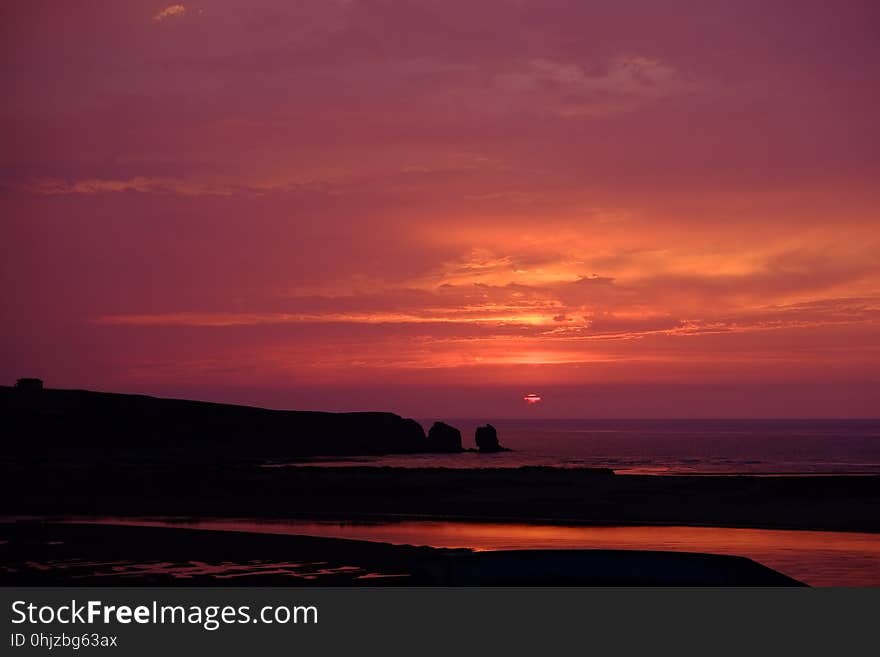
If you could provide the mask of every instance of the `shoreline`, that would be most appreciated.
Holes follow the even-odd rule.
[[[443,523],[542,526],[561,528],[703,528],[880,534],[880,476],[755,477],[751,476],[619,475],[608,469],[532,467],[482,469],[294,466],[270,469],[254,463],[177,464],[142,462],[90,464],[57,461],[40,465],[0,461],[0,584],[198,584],[454,586],[487,585],[792,585],[808,580],[802,567],[789,570],[735,549],[736,543],[678,543],[658,551],[659,544],[623,549],[626,544],[586,544],[562,548],[557,541],[533,546],[511,542],[498,551],[463,548],[419,547],[420,537],[399,542],[375,532],[333,535],[290,528],[275,532],[172,525],[203,520],[279,523],[300,521],[350,524]],[[170,526],[124,524],[152,519],[170,521]],[[118,524],[97,524],[115,518]]]
[[[153,585],[200,586],[232,585],[363,586],[637,586],[805,586],[801,582],[746,557],[693,552],[594,549],[580,550],[548,549],[481,551],[457,548],[438,548],[348,539],[227,531],[219,542],[211,530],[33,522],[16,524],[0,523],[0,585]]]
[[[617,475],[608,470],[562,469],[531,467],[512,469],[471,469],[297,466],[270,469],[253,465],[178,465],[139,463],[94,465],[46,463],[41,466],[0,463],[0,516],[150,516],[383,519],[455,519],[460,521],[609,526],[702,526],[880,533],[880,476],[760,477],[745,476]]]
[[[314,467],[319,468],[392,468],[405,470],[458,471],[516,471],[526,469],[542,469],[562,471],[583,471],[587,472],[608,471],[618,477],[747,477],[810,478],[839,477],[843,478],[880,477],[880,472],[874,471],[842,472],[838,471],[815,471],[795,472],[777,471],[759,472],[745,471],[713,472],[679,471],[656,472],[622,468],[615,468],[607,466],[524,465],[466,467],[410,465],[390,465],[365,460],[361,461],[353,459],[341,458],[337,459],[313,459],[283,463],[260,463],[258,467],[273,469]],[[396,455],[383,455],[375,458]]]
[[[41,522],[63,524],[85,524],[131,526],[128,522],[166,522],[170,525],[181,523],[211,521],[264,523],[268,525],[290,522],[310,522],[345,525],[411,523],[458,523],[462,524],[548,526],[563,528],[679,528],[809,532],[852,534],[880,534],[880,528],[850,529],[829,529],[807,526],[792,527],[772,525],[760,526],[752,524],[692,523],[660,522],[585,521],[573,518],[509,516],[484,516],[447,514],[443,515],[407,514],[381,514],[360,513],[343,516],[328,514],[307,514],[264,516],[241,516],[193,514],[185,515],[86,515],[51,514],[43,515],[0,515],[0,524],[24,522]],[[206,529],[206,531],[229,531],[218,529]]]

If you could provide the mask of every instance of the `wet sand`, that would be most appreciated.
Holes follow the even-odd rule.
[[[441,521],[409,520],[361,522],[242,518],[111,518],[70,518],[69,522],[197,529],[352,539],[404,545],[423,545],[438,548],[466,548],[476,550],[536,550],[583,549],[668,551],[722,554],[747,557],[811,586],[880,586],[880,533],[837,532],[713,527],[631,526],[624,527],[555,525],[468,521]]]
[[[678,552],[598,550],[526,550],[485,552],[393,545],[385,543],[302,536],[245,533],[186,529],[32,522],[0,523],[0,585],[275,585],[368,586],[387,585],[460,586],[524,585],[689,586],[795,586],[801,583],[744,557]]]

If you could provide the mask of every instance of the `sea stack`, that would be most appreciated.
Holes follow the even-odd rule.
[[[428,451],[435,452],[458,452],[462,451],[462,441],[460,431],[456,428],[443,422],[438,421],[433,424],[428,433],[427,439],[428,447]]]
[[[494,426],[487,423],[486,425],[477,427],[475,434],[475,440],[477,447],[480,452],[491,452],[504,451],[505,448],[501,447],[499,443],[496,430]]]

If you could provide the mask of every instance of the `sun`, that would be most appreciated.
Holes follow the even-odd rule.
[[[539,403],[542,401],[542,397],[540,395],[533,393],[529,393],[524,396],[523,399],[528,405],[534,405]]]

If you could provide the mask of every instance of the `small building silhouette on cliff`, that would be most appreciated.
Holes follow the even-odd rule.
[[[25,393],[32,394],[41,392],[43,389],[43,381],[38,378],[19,378],[16,382],[15,386],[16,390]]]

